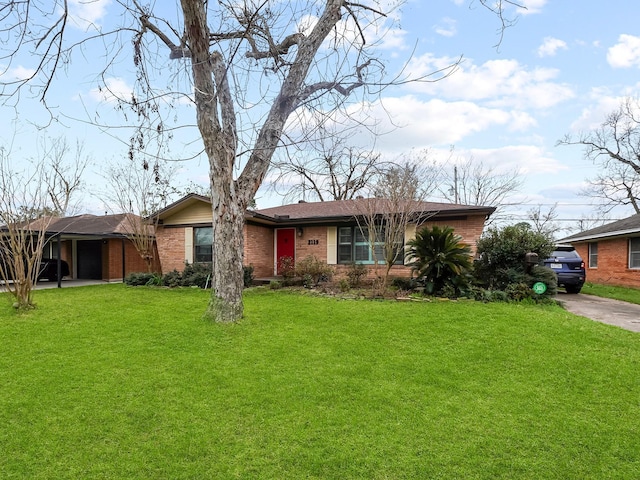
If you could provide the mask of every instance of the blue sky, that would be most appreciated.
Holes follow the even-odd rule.
[[[526,182],[515,199],[526,203],[522,207],[509,209],[514,221],[521,219],[528,209],[541,205],[546,209],[557,203],[562,227],[594,210],[589,199],[576,195],[595,171],[579,147],[554,146],[560,138],[596,127],[625,95],[638,95],[640,63],[640,3],[627,1],[587,2],[580,0],[522,0],[527,9],[512,13],[518,20],[505,34],[499,47],[498,21],[475,0],[409,0],[397,14],[398,28],[385,38],[379,54],[391,72],[412,56],[407,71],[414,75],[430,72],[463,56],[463,61],[455,73],[440,82],[409,84],[384,91],[382,99],[372,99],[371,111],[378,112],[380,129],[394,132],[378,138],[376,146],[389,158],[414,150],[429,149],[433,159],[444,161],[455,145],[454,161],[473,157],[498,170],[520,168]],[[61,71],[49,98],[55,112],[82,119],[97,118],[106,122],[114,118],[113,103],[96,89],[96,58],[90,48],[74,58],[65,76]],[[96,214],[104,210],[100,200],[90,193],[98,191],[102,182],[98,174],[105,161],[126,160],[127,133],[99,130],[87,124],[61,117],[46,128],[47,135],[82,139],[95,160],[84,205]],[[18,163],[38,154],[36,139],[43,134],[32,126],[32,122],[43,124],[49,118],[36,101],[24,94],[17,110],[4,105],[0,121],[0,142]],[[108,0],[89,2],[71,1],[77,16],[107,26],[120,6]],[[126,96],[133,79],[132,63],[123,61],[113,66],[104,81]],[[206,184],[207,164],[204,157],[180,163],[181,180]],[[1,65],[4,79],[33,67],[33,59],[18,57]],[[258,207],[280,205],[281,199],[259,191]],[[192,133],[173,152],[198,150]],[[612,218],[621,218],[634,212],[616,209]],[[78,22],[75,34],[81,36],[84,23]],[[165,74],[167,84],[177,79]]]

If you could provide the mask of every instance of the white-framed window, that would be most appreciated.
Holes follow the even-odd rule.
[[[338,263],[343,264],[347,264],[352,262],[364,264],[374,264],[376,259],[380,265],[385,263],[384,254],[384,231],[377,231],[378,236],[373,245],[373,252],[369,238],[369,231],[366,227],[352,226],[348,227],[340,227],[338,230]],[[396,257],[395,264],[403,264],[403,245],[399,244],[394,247],[400,252]]]
[[[194,237],[194,263],[208,262],[212,262],[212,254],[213,238],[212,227],[193,227]]]
[[[629,268],[636,269],[640,268],[640,237],[629,238]]]
[[[588,244],[588,264],[589,268],[597,268],[598,264],[598,243],[596,242],[592,242]]]

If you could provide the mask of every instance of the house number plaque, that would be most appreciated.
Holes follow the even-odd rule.
[[[308,245],[319,245],[319,240],[315,239],[312,239],[308,240]]]

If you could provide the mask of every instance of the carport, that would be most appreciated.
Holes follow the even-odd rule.
[[[61,270],[61,260],[66,261],[69,265],[72,279],[80,280],[122,281],[129,273],[147,271],[147,266],[138,253],[131,239],[130,214],[120,214],[99,216],[87,214],[78,216],[57,218],[52,220],[46,233],[47,239],[43,258],[58,259],[58,288],[62,287]]]

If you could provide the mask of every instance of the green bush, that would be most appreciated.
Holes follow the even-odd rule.
[[[194,264],[185,263],[185,267],[182,274],[181,286],[188,287],[196,286],[200,288],[207,288],[211,286],[212,263],[192,263]]]
[[[279,281],[275,280],[271,280],[269,284],[269,288],[272,290],[282,289],[282,283]]]
[[[181,286],[182,282],[182,274],[175,269],[174,270],[165,274],[162,278],[162,285],[169,287],[177,287]]]
[[[161,277],[154,273],[142,272],[135,272],[131,273],[124,278],[124,283],[131,286],[154,286],[161,285],[162,281]]]
[[[533,231],[527,223],[520,223],[515,225],[500,228],[490,228],[479,240],[477,244],[477,251],[478,259],[474,264],[474,276],[479,284],[490,289],[505,290],[509,285],[523,283],[529,284],[530,279],[526,271],[525,256],[529,252],[538,254],[540,260],[548,258],[554,247],[554,242],[550,235]]]
[[[546,284],[547,288],[544,294],[533,294],[531,298],[538,299],[549,299],[555,297],[557,293],[557,277],[555,273],[551,268],[543,266],[535,266],[530,273],[530,285],[532,288],[534,283],[539,282]]]
[[[253,282],[254,278],[254,268],[251,264],[247,266],[243,266],[243,283],[245,288],[247,288],[251,286]]]

